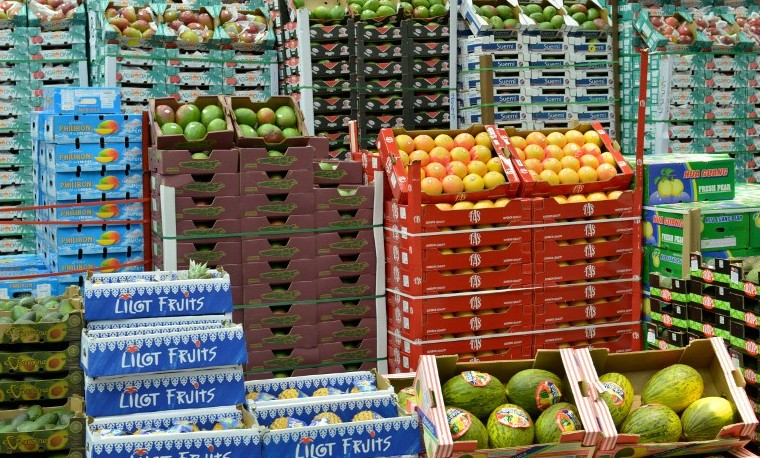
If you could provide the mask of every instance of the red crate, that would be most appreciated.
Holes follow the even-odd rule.
[[[533,199],[533,224],[547,224],[582,218],[590,219],[602,216],[616,218],[623,218],[639,216],[641,212],[635,212],[633,202],[633,190],[620,191],[620,196],[616,199],[588,202],[566,203],[560,203],[552,197]]]
[[[293,326],[295,327],[271,329],[267,328],[247,330],[245,332],[245,337],[249,354],[253,352],[268,350],[286,350],[296,348],[312,348],[317,347],[318,341],[318,328],[314,325]]]
[[[299,235],[298,231],[305,231],[314,228],[315,221],[313,213],[308,215],[272,216],[261,216],[244,218],[241,222],[241,228],[247,233],[255,234],[256,237],[265,238],[269,240],[286,238]]]
[[[366,274],[375,274],[377,270],[377,266],[376,255],[374,251],[370,251],[354,255],[334,255],[318,256],[312,261],[315,266],[315,274],[317,278],[347,277],[358,276]]]
[[[492,246],[488,245],[474,248],[466,247],[440,249],[436,248],[420,249],[416,247],[414,243],[403,243],[407,241],[402,239],[396,242],[386,242],[386,259],[400,265],[406,266],[418,264],[424,266],[424,270],[442,270],[447,271],[471,268],[475,269],[483,267],[499,267],[515,263],[522,263],[531,262],[532,257],[531,248],[531,243],[511,243]]]
[[[633,220],[614,221],[598,220],[570,222],[534,228],[534,240],[539,241],[571,240],[586,239],[593,239],[597,237],[603,237],[632,234],[635,223]]]
[[[285,284],[270,284],[248,285],[243,287],[243,305],[273,304],[314,301],[317,297],[317,286],[314,281],[304,281]]]
[[[328,343],[339,342],[349,342],[358,340],[377,339],[377,322],[375,318],[365,318],[357,321],[351,320],[345,321],[339,320],[333,321],[321,322],[317,325],[320,345]]]
[[[386,227],[384,232],[386,245],[405,247],[408,252],[420,253],[427,249],[433,250],[465,248],[477,248],[526,243],[530,244],[532,237],[532,231],[527,228],[502,229],[492,230],[481,229],[454,231],[445,230],[435,234],[416,235],[400,231],[394,227]]]
[[[496,199],[502,197],[512,197],[516,195],[520,185],[520,180],[515,168],[503,151],[504,145],[494,126],[473,126],[466,130],[425,130],[407,131],[402,128],[385,128],[381,130],[377,140],[377,145],[390,187],[394,198],[406,204],[446,202],[451,203],[464,200],[475,201],[486,199]],[[409,177],[404,168],[394,136],[405,134],[413,137],[425,134],[434,138],[440,134],[447,134],[453,138],[460,133],[468,133],[474,136],[487,130],[492,140],[492,152],[501,159],[507,182],[492,189],[475,192],[469,192],[446,194],[432,196],[422,193],[419,173],[415,173],[410,165]]]
[[[553,324],[587,320],[591,320],[596,318],[613,316],[611,309],[626,313],[629,307],[625,300],[630,299],[630,307],[636,321],[641,307],[641,286],[640,281],[629,278],[625,280],[592,282],[538,288],[534,290],[534,325],[539,326],[548,326]],[[608,303],[615,304],[615,306],[599,305]]]
[[[338,320],[358,320],[364,318],[371,318],[377,316],[377,310],[376,299],[367,299],[347,300],[331,302],[316,303],[317,317],[319,322]]]
[[[397,290],[391,289],[387,290],[387,304],[400,304],[403,310],[421,310],[426,314],[438,314],[509,308],[516,306],[529,306],[532,302],[534,292],[532,288],[526,289],[496,290],[486,290],[456,294],[425,297],[415,297],[407,295]]]
[[[473,310],[469,307],[470,298],[466,295],[458,296],[450,296],[446,299],[452,304],[460,304],[467,307],[466,310],[454,312],[431,312],[426,309],[411,304],[425,299],[409,299],[398,294],[387,293],[388,322],[403,336],[411,340],[436,338],[441,335],[453,335],[483,331],[497,331],[501,333],[512,333],[532,330],[532,290],[519,290],[508,293],[520,301],[504,307]]]
[[[377,339],[373,338],[367,339],[348,342],[334,342],[319,345],[321,362],[324,364],[332,363],[355,362],[378,358],[378,353]]]
[[[534,231],[534,240],[533,244],[536,262],[561,261],[567,261],[583,259],[588,260],[618,256],[633,253],[633,234],[627,234],[616,236],[611,236],[606,238],[596,237],[589,239],[558,240],[543,241],[541,228]]]
[[[315,267],[313,258],[304,258],[285,261],[269,262],[256,262],[243,264],[243,277],[244,285],[269,284],[278,284],[311,281],[315,278]]]
[[[369,208],[373,208],[375,187],[372,185],[341,185],[337,187],[313,188],[315,206],[315,210],[319,211],[330,210],[351,210]]]
[[[432,294],[502,288],[518,288],[523,285],[528,285],[532,283],[533,267],[531,263],[515,263],[498,270],[488,267],[478,269],[488,269],[494,271],[484,271],[478,272],[471,269],[465,269],[459,273],[452,273],[444,271],[426,271],[422,265],[414,265],[404,266],[387,260],[386,265],[388,286],[408,294],[418,296]]]
[[[321,361],[318,347],[312,348],[299,348],[256,351],[249,351],[248,363],[243,367],[247,371],[255,371],[276,370],[284,368],[296,368],[300,366],[306,366],[320,364]]]
[[[596,122],[589,125],[581,125],[573,129],[583,133],[593,129],[599,133],[603,143],[603,152],[610,152],[614,157],[617,164],[618,174],[609,180],[586,183],[551,185],[544,181],[535,181],[519,157],[516,149],[508,138],[515,135],[526,137],[531,131],[522,131],[512,128],[498,129],[504,148],[504,152],[509,154],[521,181],[519,196],[545,196],[556,195],[585,194],[595,192],[605,192],[628,189],[633,177],[633,171],[617,149],[613,146],[612,141],[602,126]],[[560,132],[564,133],[572,129],[549,129],[539,131],[545,134],[552,132]]]
[[[575,281],[587,281],[618,278],[633,275],[633,254],[626,254],[612,258],[601,258],[588,262],[584,260],[566,261],[547,261],[534,264],[534,281],[536,285],[542,284],[546,286],[554,284]]]
[[[269,240],[262,238],[242,238],[242,259],[243,263],[258,262],[285,261],[295,258],[301,257],[305,258],[314,256],[315,250],[315,237],[310,234],[308,235],[288,234],[279,239]]]
[[[399,229],[411,233],[439,232],[447,228],[452,229],[458,227],[474,227],[484,225],[497,225],[501,227],[527,226],[531,224],[533,199],[511,199],[505,206],[496,208],[467,209],[459,210],[443,210],[435,205],[420,205],[404,204],[394,199],[385,201],[385,226],[395,226]]]
[[[355,298],[367,296],[373,296],[378,293],[377,276],[366,274],[354,277],[335,277],[316,279],[316,289],[317,299],[323,300],[328,299],[332,299],[339,300],[345,298]]]
[[[350,255],[368,252],[375,252],[375,241],[373,229],[363,229],[362,230],[338,232],[319,232],[311,239],[315,241],[316,256],[329,255]]]
[[[272,328],[289,327],[301,325],[315,325],[317,321],[316,307],[312,304],[294,304],[290,305],[268,306],[247,307],[241,310],[243,313],[243,318],[242,322],[245,330],[267,328]]]
[[[588,326],[580,328],[553,331],[545,330],[535,334],[534,341],[536,349],[551,349],[571,347],[607,348],[611,353],[637,351],[642,349],[641,322],[635,322],[611,326],[607,325],[597,326]]]
[[[466,361],[483,357],[505,360],[526,359],[531,358],[533,353],[533,338],[530,334],[518,335],[499,335],[484,337],[478,337],[430,343],[422,343],[410,341],[394,333],[389,333],[388,340],[388,358],[389,368],[392,373],[397,373],[415,371],[420,355],[459,355],[462,360]]]

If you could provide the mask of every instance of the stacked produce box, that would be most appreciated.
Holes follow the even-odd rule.
[[[191,101],[198,97],[213,94],[231,94],[236,91],[241,95],[266,99],[276,88],[274,45],[274,34],[269,14],[265,7],[243,4],[207,6],[183,3],[160,7],[147,3],[134,5],[130,4],[94,2],[89,9],[91,72],[92,85],[120,86],[127,112],[141,112],[147,108],[149,98],[171,96],[180,101]]]
[[[37,210],[37,222],[53,221],[57,223],[37,226],[37,253],[51,272],[68,272],[72,274],[58,277],[61,292],[69,285],[83,285],[84,274],[91,269],[116,269],[140,270],[144,244],[141,202],[143,181],[142,162],[142,121],[140,115],[126,115],[121,113],[118,91],[112,89],[52,88],[45,91],[44,112],[34,114],[32,128],[36,137],[36,183],[37,203],[46,207]],[[86,224],[98,220],[100,225]]]
[[[85,317],[88,326],[82,330],[81,364],[85,371],[85,397],[89,421],[86,428],[87,455],[93,457],[144,455],[146,451],[171,448],[181,455],[203,454],[211,450],[224,456],[240,456],[248,448],[259,444],[258,432],[242,406],[245,394],[242,365],[247,361],[244,332],[241,325],[231,322],[232,303],[230,279],[223,269],[211,270],[192,262],[188,270],[126,274],[95,274],[88,278],[85,288]]]
[[[652,50],[648,60],[650,82],[648,90],[645,147],[653,153],[727,153],[736,158],[736,178],[738,182],[754,181],[755,155],[758,146],[755,142],[756,97],[758,36],[753,25],[756,19],[746,7],[719,6],[714,8],[661,7],[627,8],[621,15],[626,33],[624,52],[631,53],[640,45]],[[633,145],[636,120],[636,99],[639,61],[637,56],[628,54],[623,62],[621,93],[628,94],[623,101],[623,129],[627,132],[623,144]],[[632,35],[632,27],[638,32],[640,39]]]
[[[153,176],[153,204],[156,236],[154,246],[156,267],[169,268],[174,256],[181,267],[193,260],[223,267],[230,273],[233,301],[243,309],[237,311],[250,343],[247,370],[251,378],[264,378],[284,374],[306,375],[340,370],[373,368],[384,359],[383,323],[376,321],[378,286],[376,244],[373,230],[375,197],[374,187],[363,185],[362,163],[331,158],[327,138],[307,136],[302,114],[291,97],[277,96],[260,103],[244,97],[199,98],[194,105],[179,106],[171,99],[154,100],[154,149],[151,153]],[[228,131],[207,131],[204,138],[193,137],[196,125],[180,127],[192,111],[203,121],[216,106],[227,123]]]
[[[386,235],[390,365],[395,372],[413,370],[420,354],[458,354],[464,360],[517,359],[533,356],[536,349],[596,345],[615,351],[630,351],[640,348],[640,285],[633,254],[638,250],[632,231],[638,219],[629,185],[633,175],[600,124],[558,131],[518,131],[476,126],[467,131],[382,131],[378,144],[394,198],[386,202],[385,230]],[[417,179],[416,163],[425,164],[423,181]]]
[[[0,354],[0,398],[2,402],[0,417],[2,443],[0,449],[3,453],[16,455],[37,452],[48,457],[84,456],[84,403],[81,396],[84,392],[84,377],[79,365],[80,337],[83,321],[81,292],[74,286],[60,296],[28,296],[21,299],[5,299],[0,302],[3,350]]]
[[[464,127],[487,120],[520,129],[548,129],[565,127],[572,121],[584,123],[597,122],[607,128],[611,137],[615,137],[613,55],[611,30],[612,24],[607,11],[593,0],[584,3],[552,2],[494,6],[488,3],[465,5],[463,13],[471,33],[460,35],[459,84],[459,124]]]

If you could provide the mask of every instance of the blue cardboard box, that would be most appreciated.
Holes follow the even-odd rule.
[[[142,142],[142,115],[117,114],[105,115],[86,115],[53,115],[45,117],[45,141],[49,143],[59,143],[63,144],[78,143],[97,143],[104,142],[108,143],[129,141],[130,142]]]
[[[121,93],[120,89],[115,87],[109,88],[87,87],[52,87],[50,88],[45,88],[43,94],[43,111],[52,113],[63,114],[117,114],[121,112]]]
[[[85,378],[85,389],[87,404],[87,414],[94,417],[132,414],[183,409],[199,409],[204,410],[208,408],[241,404],[244,400],[243,371],[241,365],[210,370],[193,370],[141,375],[134,375],[119,377]]]
[[[81,365],[87,376],[94,377],[116,376],[130,374],[196,369],[245,364],[247,360],[247,352],[242,325],[219,324],[218,328],[190,329],[181,326],[177,327],[155,328],[148,326],[138,328],[110,330],[82,330]]]
[[[126,267],[121,265],[129,263],[142,263],[144,260],[142,251],[134,251],[130,253],[104,253],[92,254],[70,255],[64,255],[52,250],[45,253],[40,253],[44,256],[46,264],[50,269],[56,272],[76,272],[80,271],[84,272],[98,269],[101,271],[113,272],[117,270],[138,271],[143,269],[143,264],[131,265]]]
[[[92,458],[121,458],[170,456],[187,458],[196,457],[261,458],[260,432],[249,413],[236,406],[228,406],[199,410],[178,410],[147,414],[138,414],[126,416],[94,418],[89,424],[86,432],[87,442],[87,457]],[[194,424],[198,430],[191,432],[155,434],[154,435],[132,434],[138,430],[165,430],[173,424]],[[230,420],[243,423],[246,427],[241,429],[224,429],[217,426]],[[96,433],[101,430],[108,431],[122,431],[126,433],[122,435],[100,435]]]
[[[219,270],[210,270],[212,279],[188,279],[188,271],[146,272],[131,274],[94,274],[85,282],[84,292],[87,302],[86,320],[91,321],[195,315],[203,315],[231,313],[233,307],[229,274]]]
[[[139,224],[119,225],[97,226],[93,225],[77,226],[46,226],[42,235],[50,246],[55,247],[60,255],[75,255],[80,252],[84,254],[93,254],[102,253],[105,248],[111,253],[115,253],[131,251],[144,251],[144,233],[143,226]]]
[[[103,171],[66,172],[46,173],[46,193],[58,201],[65,200],[98,199],[104,196],[110,200],[141,197],[143,188],[142,173],[138,171],[116,170]]]
[[[142,202],[107,203],[100,199],[92,199],[77,203],[76,200],[57,199],[46,194],[44,194],[44,205],[61,204],[78,204],[74,206],[60,207],[41,210],[38,211],[38,219],[42,221],[55,220],[62,220],[75,222],[80,221],[101,221],[112,222],[115,224],[119,221],[142,221],[144,213]]]
[[[142,170],[142,143],[134,143],[122,142],[124,143],[90,144],[46,144],[44,149],[46,162],[48,170],[52,172],[93,171],[101,171],[104,165],[107,170],[123,170],[127,168],[133,171]]]

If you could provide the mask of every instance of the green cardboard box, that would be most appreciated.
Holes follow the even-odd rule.
[[[644,204],[655,205],[685,202],[711,201],[732,200],[735,196],[735,159],[727,155],[718,154],[714,155],[699,155],[670,154],[666,155],[653,155],[644,157]]]

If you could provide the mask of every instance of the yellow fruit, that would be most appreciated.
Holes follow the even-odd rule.
[[[664,179],[659,182],[657,187],[659,195],[662,197],[669,197],[673,195],[673,190],[672,181]]]

